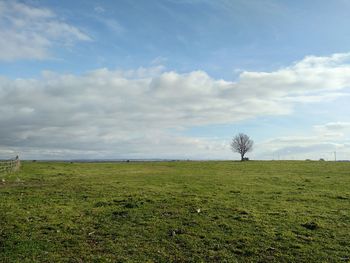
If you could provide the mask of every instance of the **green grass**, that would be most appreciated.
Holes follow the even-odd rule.
[[[24,162],[21,171],[14,174],[0,175],[0,262],[349,262],[350,254],[350,163],[286,161],[252,162],[166,162],[132,163],[74,163]]]

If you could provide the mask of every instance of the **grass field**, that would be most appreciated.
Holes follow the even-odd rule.
[[[109,163],[72,163],[24,162],[19,173],[0,176],[0,262],[349,262],[350,254],[350,163],[293,161],[249,162],[183,162]]]

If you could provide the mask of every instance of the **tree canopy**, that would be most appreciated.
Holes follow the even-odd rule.
[[[243,133],[239,133],[239,134],[233,137],[231,144],[231,148],[233,152],[236,152],[240,154],[241,156],[241,161],[245,160],[244,159],[244,155],[248,152],[253,150],[253,144],[254,144],[253,140],[251,140],[249,136]]]

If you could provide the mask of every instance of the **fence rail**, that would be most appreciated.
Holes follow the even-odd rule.
[[[15,158],[7,160],[0,160],[0,173],[6,173],[18,171],[20,167],[20,160],[18,156],[15,157]]]

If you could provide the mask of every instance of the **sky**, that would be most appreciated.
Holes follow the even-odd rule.
[[[334,160],[335,154],[339,160],[350,160],[350,15],[350,1],[344,0],[292,0],[144,0],[130,1],[50,0],[6,1],[0,0],[0,159],[19,154],[22,159],[218,159],[240,159],[239,155],[231,151],[230,142],[237,133],[244,132],[254,140],[254,150],[247,155],[250,159],[273,160],[321,159]]]

